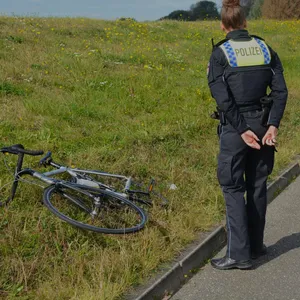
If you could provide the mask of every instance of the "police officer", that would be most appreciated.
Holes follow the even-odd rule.
[[[212,267],[223,270],[235,268],[247,269],[252,267],[252,260],[266,253],[266,247],[263,243],[267,202],[267,179],[272,171],[274,162],[274,153],[278,128],[285,109],[287,98],[287,89],[283,74],[283,68],[278,56],[265,42],[262,38],[250,35],[246,29],[246,18],[238,0],[223,0],[221,15],[221,29],[227,33],[226,39],[214,46],[208,69],[208,82],[213,97],[216,101],[221,118],[221,123],[219,132],[220,146],[217,175],[223,192],[226,204],[227,238],[227,251],[225,257],[211,260]],[[263,105],[261,99],[267,99],[269,110]],[[268,86],[271,91],[267,97]]]

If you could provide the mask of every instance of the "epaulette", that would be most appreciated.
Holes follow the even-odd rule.
[[[266,41],[264,39],[259,36],[255,35],[250,35],[251,37],[261,39],[259,40]]]

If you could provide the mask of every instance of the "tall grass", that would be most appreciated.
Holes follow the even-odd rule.
[[[156,178],[171,203],[166,210],[156,206],[149,211],[150,220],[146,229],[134,235],[114,236],[84,232],[63,223],[48,212],[40,203],[42,191],[39,186],[22,183],[16,198],[8,207],[0,209],[0,294],[2,298],[43,299],[116,299],[133,286],[146,280],[160,264],[172,260],[199,232],[207,230],[224,218],[224,204],[215,174],[217,151],[216,122],[208,117],[216,106],[207,88],[206,69],[211,50],[211,36],[218,40],[223,38],[218,22],[158,22],[140,23],[129,20],[112,22],[86,19],[75,19],[0,17],[0,59],[1,145],[23,143],[27,148],[51,150],[55,159],[70,165],[128,174],[146,182],[152,177]],[[290,94],[288,107],[281,127],[275,174],[299,152],[300,138],[300,114],[298,109],[300,80],[298,76],[300,69],[299,38],[300,21],[257,21],[249,23],[251,32],[262,36],[279,53],[284,65]],[[1,186],[10,180],[5,166],[1,163]],[[35,159],[27,158],[25,165],[36,167]],[[6,156],[9,167],[13,166],[13,158]],[[167,189],[172,184],[177,185],[176,191]]]

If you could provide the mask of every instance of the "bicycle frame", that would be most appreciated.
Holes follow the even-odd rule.
[[[60,179],[56,179],[51,177],[46,173],[52,173],[52,175],[55,175],[66,172],[65,167],[54,171],[42,173],[32,169],[28,168],[24,169],[19,172],[15,174],[15,178],[14,182],[19,181],[19,178],[25,175],[29,175],[42,181],[43,182],[47,183],[49,185],[58,185],[62,187],[67,187],[75,190],[86,191],[88,190],[95,193],[99,192],[99,188],[94,188],[90,186],[85,185],[76,183],[74,183]],[[85,192],[85,194],[93,197],[91,193]],[[11,201],[14,198],[12,197]]]
[[[25,175],[29,175],[40,180],[48,185],[58,184],[62,185],[71,186],[75,189],[92,190],[96,192],[100,190],[107,190],[126,198],[130,200],[132,194],[137,194],[150,196],[150,194],[154,180],[151,181],[148,191],[140,190],[131,190],[132,178],[123,175],[110,173],[94,170],[89,170],[64,166],[54,162],[51,157],[51,152],[48,152],[44,158],[40,160],[40,164],[47,165],[54,167],[56,169],[42,173],[29,168],[22,169],[24,154],[37,155],[43,154],[43,151],[37,151],[25,150],[22,145],[15,145],[19,149],[13,151],[14,146],[1,149],[1,152],[6,152],[14,154],[18,154],[18,160],[10,196],[5,203],[6,204],[14,198],[20,177]],[[88,175],[94,175],[122,180],[125,182],[123,188],[117,190],[113,187],[88,177]],[[71,177],[75,179],[75,182],[64,181],[64,180],[54,178],[52,177],[64,173],[68,173]],[[17,152],[22,148],[23,153]]]
[[[65,166],[59,164],[54,162],[51,157],[52,153],[49,151],[46,155],[40,162],[45,165],[49,165],[57,169],[44,173],[45,176],[51,176],[67,172],[69,174],[76,179],[76,183],[84,185],[91,187],[103,189],[108,190],[120,195],[129,199],[131,194],[137,194],[150,196],[150,192],[152,191],[154,180],[152,180],[149,186],[148,191],[136,190],[132,190],[131,187],[133,182],[131,176],[126,176],[119,174],[115,174],[101,171],[97,170],[89,170],[77,168],[72,168]],[[102,177],[112,178],[121,180],[125,181],[124,182],[123,188],[117,190],[113,187],[93,178],[89,178],[88,175],[96,175]]]
[[[82,179],[82,182],[89,184],[88,181],[90,180],[86,180],[79,178],[78,173],[86,174],[90,174],[102,176],[111,177],[119,179],[123,179],[126,180],[125,187],[124,185],[124,190],[128,190],[130,188],[131,182],[131,177],[127,177],[122,175],[103,172],[98,171],[94,170],[89,170],[74,168],[72,168],[64,166],[59,166],[56,164],[51,163],[52,166],[58,167],[58,169],[43,173],[43,175],[47,176],[51,176],[67,172],[68,173],[73,177],[75,177],[79,179],[79,183]],[[109,187],[102,183],[97,181],[97,184],[104,187],[109,188]]]
[[[70,173],[70,175],[76,176],[76,173],[73,172],[71,168],[60,166],[54,163],[53,162],[53,166],[60,167],[56,170],[42,173],[30,168],[22,169],[23,162],[24,158],[24,153],[18,153],[18,159],[16,168],[14,176],[14,179],[11,190],[11,194],[5,202],[5,205],[14,199],[18,185],[19,181],[22,176],[29,175],[40,180],[48,185],[52,185],[57,184],[63,187],[68,187],[75,190],[79,190],[89,196],[96,198],[92,194],[86,191],[87,190],[92,191],[96,193],[99,192],[99,186],[97,189],[90,186],[86,184],[76,183],[69,182],[64,180],[52,178],[51,176],[59,174],[66,172]],[[4,205],[1,202],[0,206]]]
[[[89,187],[107,190],[126,198],[130,200],[136,199],[135,200],[147,205],[150,205],[150,201],[140,199],[133,196],[133,195],[137,195],[150,197],[150,192],[152,191],[154,180],[152,179],[148,188],[148,190],[132,190],[131,187],[133,183],[131,176],[125,176],[120,174],[116,174],[94,170],[89,170],[77,168],[72,168],[55,163],[51,158],[51,152],[47,153],[49,161],[46,164],[56,168],[57,169],[47,172],[43,173],[44,176],[51,176],[63,173],[67,173],[76,179],[76,184],[77,184]],[[88,177],[88,175],[95,175],[103,177],[118,179],[124,181],[123,188],[117,190],[115,187],[105,184],[102,182]]]
[[[120,184],[117,183],[116,189],[95,180],[92,175],[97,175],[120,179],[125,181],[124,187],[124,191],[130,188],[131,178],[122,175],[90,170],[72,168],[60,165],[52,161],[51,154],[48,153],[40,162],[40,164],[52,166],[54,170],[46,172],[39,172],[30,168],[22,168],[25,153],[34,156],[43,154],[43,151],[36,151],[24,149],[23,145],[14,145],[7,147],[0,148],[0,152],[18,155],[18,159],[14,174],[13,182],[10,195],[5,202],[0,202],[0,207],[9,203],[15,196],[19,181],[22,181],[21,177],[26,176],[30,176],[46,184],[46,186],[42,185],[44,189],[43,196],[43,203],[51,212],[62,220],[76,227],[101,233],[121,234],[128,233],[132,233],[142,229],[145,225],[147,221],[147,216],[143,209],[132,202],[124,193],[120,193]],[[71,174],[71,178],[55,178],[56,175],[66,173]],[[29,183],[35,184],[35,181],[29,181]],[[71,208],[68,207],[72,204]]]

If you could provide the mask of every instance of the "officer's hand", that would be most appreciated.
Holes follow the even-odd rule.
[[[269,146],[275,146],[276,144],[276,138],[278,133],[278,129],[275,126],[271,125],[267,131],[265,135],[262,140],[262,144],[265,145],[265,144]]]
[[[244,132],[241,136],[245,143],[250,147],[254,149],[260,150],[259,149],[261,148],[259,144],[258,145],[259,140],[257,136],[250,130]]]

